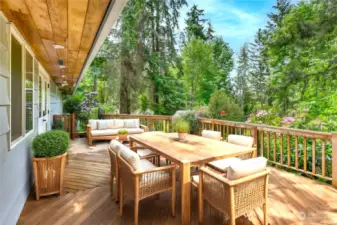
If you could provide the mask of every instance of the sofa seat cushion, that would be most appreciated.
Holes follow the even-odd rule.
[[[204,130],[201,133],[202,137],[203,137],[216,140],[220,141],[222,139],[221,134],[222,133],[218,131]]]
[[[241,160],[240,162],[230,165],[228,169],[227,178],[230,180],[234,180],[251,175],[262,171],[265,170],[267,163],[267,159],[263,157],[256,157],[258,158],[254,158],[245,160]]]
[[[137,134],[142,133],[145,131],[143,129],[139,128],[126,128],[124,129],[128,131],[128,134]]]
[[[215,168],[224,172],[226,172],[228,170],[229,166],[230,166],[237,163],[241,161],[239,158],[231,157],[232,158],[227,158],[214,161],[207,163],[211,166]]]
[[[99,136],[106,136],[117,135],[118,131],[118,129],[107,129],[103,130],[93,130],[91,131],[91,135],[96,137]]]

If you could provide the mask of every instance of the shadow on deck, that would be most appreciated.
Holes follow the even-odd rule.
[[[109,182],[109,156],[107,150],[107,142],[97,142],[96,146],[88,148],[84,139],[78,139],[70,144],[69,159],[65,172],[65,195],[59,196],[44,197],[39,201],[35,201],[33,193],[29,196],[17,224],[67,224],[71,225],[80,224],[103,224],[126,225],[133,224],[133,201],[126,199],[123,218],[119,216],[119,207],[111,197]],[[337,190],[331,186],[327,185],[293,174],[273,168],[272,167],[269,185],[269,223],[285,225],[292,224],[337,224]],[[170,193],[162,193],[159,199],[152,197],[140,201],[139,224],[147,225],[151,224],[170,225],[180,224],[180,196],[178,190],[177,197],[177,216],[172,218],[170,209]],[[258,209],[236,220],[236,224],[245,225],[254,224],[260,224],[263,219],[262,209]],[[205,203],[205,224],[227,224],[222,215]],[[192,188],[192,224],[198,224],[197,205],[197,190]]]

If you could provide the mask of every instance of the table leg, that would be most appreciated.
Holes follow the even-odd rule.
[[[190,163],[188,162],[183,162],[185,163],[181,165],[181,197],[182,221],[182,225],[189,225],[190,223],[190,214],[191,214],[190,210],[191,206],[190,197],[191,186],[190,169]]]
[[[130,148],[132,148],[136,147],[136,144],[131,138],[129,142],[130,144]]]

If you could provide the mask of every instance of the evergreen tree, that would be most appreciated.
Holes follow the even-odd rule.
[[[207,25],[208,25],[206,33],[206,38],[208,41],[212,41],[214,37],[214,30],[212,25],[210,21],[208,21]]]
[[[244,44],[240,51],[240,54],[238,60],[237,73],[235,78],[234,79],[234,91],[238,104],[243,108],[245,113],[247,113],[248,95],[249,95],[248,90],[247,80],[248,78],[250,66],[249,68],[249,61],[248,44]]]
[[[277,11],[274,13],[270,13],[267,15],[269,19],[270,20],[266,23],[268,24],[267,26],[270,30],[274,30],[276,27],[280,27],[283,19],[291,10],[293,6],[290,2],[290,0],[277,0],[276,5],[272,7]]]
[[[190,40],[193,36],[199,39],[206,40],[207,40],[207,37],[205,33],[204,26],[206,20],[202,18],[204,15],[204,10],[202,9],[198,9],[197,5],[193,5],[188,13],[187,12],[186,26],[185,30],[186,30],[188,40]]]
[[[253,99],[258,102],[262,105],[267,103],[267,80],[269,76],[270,70],[269,72],[269,67],[267,59],[267,55],[265,43],[266,41],[266,32],[260,29],[259,29],[255,37],[254,42],[250,44],[249,53],[250,64],[251,70],[248,78],[251,91],[253,95]]]

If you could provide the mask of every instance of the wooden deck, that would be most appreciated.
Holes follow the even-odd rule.
[[[88,148],[83,138],[71,143],[69,159],[65,173],[65,185],[66,193],[62,197],[57,196],[45,197],[35,202],[33,192],[27,201],[21,214],[18,224],[39,224],[48,225],[67,224],[71,225],[80,224],[105,224],[124,225],[133,224],[133,203],[127,197],[123,217],[119,216],[118,206],[110,196],[109,177],[109,159],[106,142],[97,142],[95,147]],[[272,168],[269,186],[269,221],[270,225],[278,224],[282,225],[295,224],[337,224],[337,190],[331,186],[320,183],[294,174]],[[180,201],[177,201],[177,215],[174,219],[170,213],[170,194],[163,193],[158,200],[154,197],[140,201],[139,223],[146,225],[171,225],[180,224]],[[261,208],[236,220],[237,224],[244,225],[256,225],[261,224],[263,216]],[[205,209],[205,224],[226,224],[224,218],[216,211],[206,204]],[[197,224],[197,189],[192,189],[192,224]],[[177,200],[181,197],[178,191]]]

